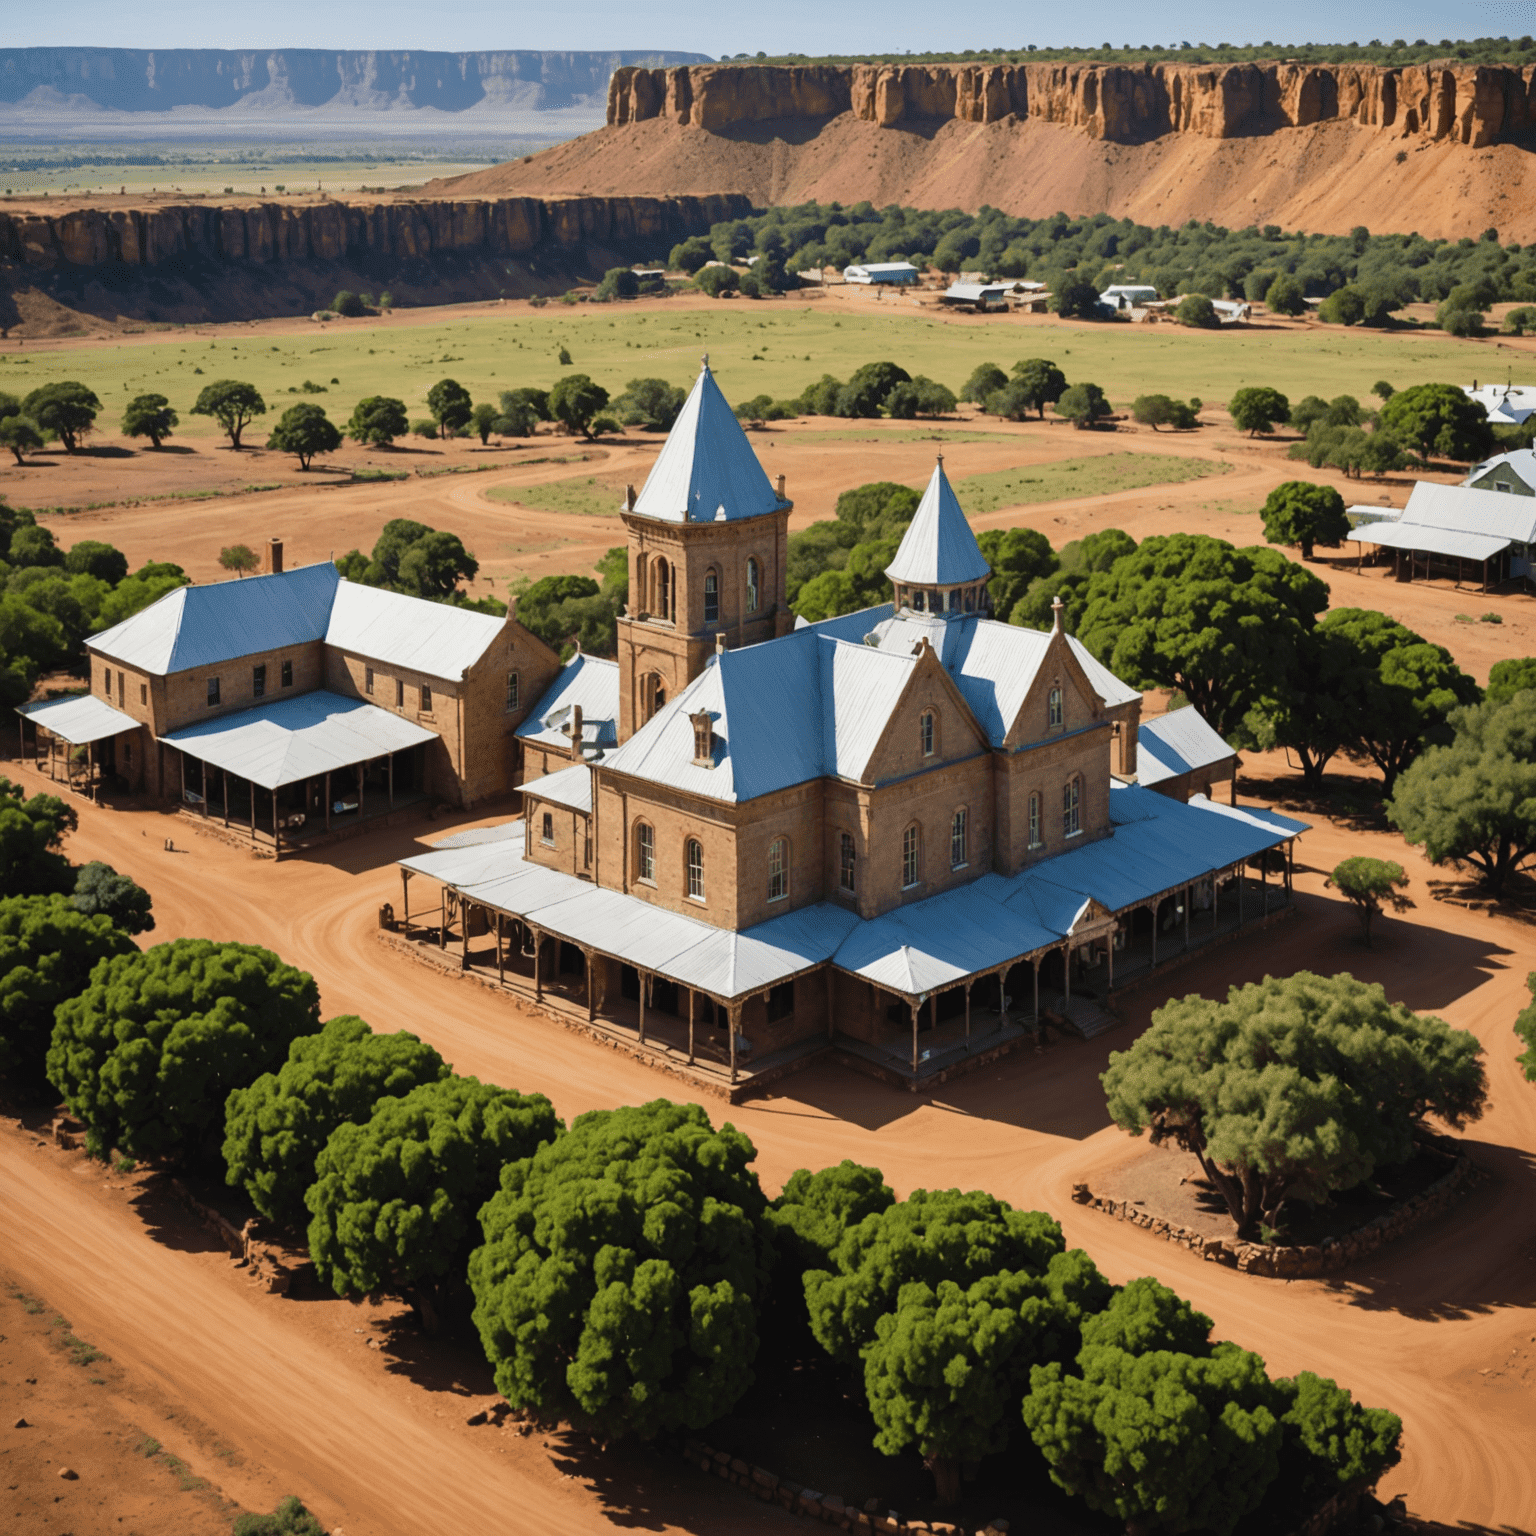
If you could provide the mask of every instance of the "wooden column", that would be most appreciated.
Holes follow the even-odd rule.
[[[1190,925],[1193,891],[1193,884],[1186,886],[1184,905],[1184,950],[1188,950],[1190,946]]]
[[[330,832],[331,822],[332,796],[331,789],[331,771],[327,770],[324,777],[324,819],[326,832]]]
[[[737,1001],[728,1007],[728,1026],[730,1041],[729,1047],[730,1067],[730,1080],[733,1085],[738,1079],[737,1054],[737,1041],[743,1004]]]
[[[393,768],[393,762],[394,752],[387,754],[388,793],[388,808],[392,811],[394,807]]]
[[[224,826],[228,829],[230,823],[228,770],[221,770],[221,781],[223,794]]]
[[[358,764],[357,769],[358,809],[359,820],[363,820],[364,806],[364,779],[366,764]]]
[[[543,988],[541,967],[542,953],[542,934],[535,928],[529,928],[533,936],[534,950],[534,980],[535,1002],[542,1002]]]
[[[1157,943],[1161,902],[1161,898],[1151,904],[1152,925],[1151,944],[1151,966],[1154,971],[1157,963]]]
[[[1212,911],[1213,915],[1212,928],[1213,935],[1219,930],[1219,871],[1213,871],[1211,878],[1212,882]]]
[[[401,922],[403,935],[408,940],[410,936],[409,913],[409,885],[410,871],[402,867],[401,871],[402,881],[402,903]]]
[[[912,1042],[911,1065],[914,1076],[918,1069],[918,1019],[922,1001],[914,1001],[909,1004],[911,1013],[912,1029]]]
[[[461,931],[461,969],[467,971],[470,967],[468,949],[471,905],[461,897],[459,904],[459,912]]]
[[[1267,849],[1260,854],[1261,865],[1262,915],[1267,920],[1268,908],[1267,862]]]
[[[834,1007],[835,999],[835,972],[829,963],[825,970],[826,985],[827,1037],[830,1042],[835,1039]]]
[[[88,744],[88,777],[92,802],[98,802],[99,796],[95,760],[94,741]]]
[[[1244,922],[1244,909],[1246,861],[1238,863],[1237,869],[1238,889],[1238,904],[1239,908],[1238,921],[1238,928],[1240,932]]]
[[[964,1037],[969,1050],[971,1016],[970,999],[972,982],[966,982],[964,990],[965,1011],[964,1016]]]
[[[690,987],[689,994],[688,1033],[688,1063],[693,1065],[695,1057],[695,1025],[697,992]]]
[[[1285,889],[1288,898],[1293,894],[1294,884],[1294,849],[1295,845],[1294,839],[1288,841],[1286,845]]]
[[[1106,958],[1108,970],[1108,990],[1112,990],[1114,985],[1114,954],[1116,929],[1112,927],[1107,937]]]
[[[589,1024],[595,1021],[595,1004],[594,959],[593,952],[589,950],[583,950],[587,989],[587,1007]]]
[[[185,753],[178,753],[180,761],[181,783],[181,788],[182,792],[181,797],[183,806],[186,800],[186,757]]]
[[[275,787],[272,792],[274,832],[274,846],[275,852],[280,853],[281,842],[278,812],[278,798],[277,791]]]
[[[208,800],[207,767],[206,760],[200,761],[201,777],[202,809],[202,815],[206,819],[208,812]]]
[[[1037,954],[1033,959],[1033,1023],[1037,1028],[1040,1020],[1039,993],[1039,980],[1040,958]],[[1000,997],[1003,992],[1003,986],[1000,980]]]
[[[247,780],[248,788],[250,824],[250,840],[254,848],[256,841],[256,812],[255,793],[256,787],[254,781]]]
[[[447,889],[444,885],[440,890],[440,925],[439,930],[440,950],[446,950],[447,928]]]
[[[1063,948],[1064,968],[1064,1009],[1069,1007],[1070,1001],[1071,968],[1072,960],[1072,947],[1070,943]]]
[[[643,1045],[645,1041],[645,1013],[648,976],[646,972],[636,969],[639,982],[639,1016],[638,1033],[639,1043]]]
[[[501,984],[505,984],[504,924],[504,915],[499,909],[496,914],[496,941],[498,980]]]

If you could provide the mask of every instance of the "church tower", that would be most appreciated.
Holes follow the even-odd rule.
[[[739,648],[788,633],[795,620],[786,603],[787,524],[793,504],[784,496],[784,479],[773,486],[713,377],[705,357],[701,372],[638,497],[630,487],[621,514],[628,533],[629,600],[617,624],[620,695],[619,741],[625,741],[703,670],[717,647]]]
[[[990,616],[989,580],[992,572],[943,469],[943,456],[939,454],[931,479],[893,560],[883,573],[892,581],[895,610],[925,613],[947,619],[972,615]]]

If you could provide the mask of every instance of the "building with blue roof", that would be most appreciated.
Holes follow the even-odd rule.
[[[402,861],[407,930],[412,926],[411,879],[437,881],[427,936],[552,1006],[574,1006],[593,1028],[628,1030],[701,1072],[715,1060],[732,1085],[759,1081],[820,1051],[911,1083],[1026,1039],[1047,1015],[1088,1030],[1104,1020],[1109,989],[1194,944],[1267,914],[1289,895],[1288,850],[1304,824],[1269,812],[1213,804],[1209,790],[1235,762],[1230,747],[1190,708],[1142,728],[1140,692],[1117,678],[1060,627],[1040,633],[990,618],[990,570],[940,460],[889,569],[892,603],[818,624],[794,623],[784,595],[788,499],[769,480],[705,365],[642,493],[625,495],[632,597],[619,623],[618,664],[576,656],[553,681],[518,732],[524,748],[521,831],[491,843],[444,847]]]

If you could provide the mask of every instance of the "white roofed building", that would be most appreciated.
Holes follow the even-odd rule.
[[[1490,385],[1479,386],[1475,381],[1471,387],[1462,387],[1467,395],[1483,407],[1490,423],[1498,425],[1521,425],[1536,413],[1536,386]]]

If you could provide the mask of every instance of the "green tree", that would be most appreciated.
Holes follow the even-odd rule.
[[[0,899],[0,1075],[14,1092],[28,1097],[48,1095],[49,1087],[45,1068],[56,1006],[84,989],[97,962],[134,950],[130,938],[105,915],[90,915],[77,909],[67,897],[54,894],[15,896]]]
[[[326,1536],[325,1527],[313,1516],[296,1496],[289,1496],[282,1501],[270,1515],[244,1514],[237,1518],[232,1529],[232,1536]]]
[[[713,265],[702,268],[694,278],[695,286],[712,298],[718,299],[727,293],[740,289],[740,277],[732,267],[720,265]]]
[[[1394,386],[1388,381],[1382,379],[1375,382],[1371,389],[1371,393],[1376,396],[1384,402],[1390,399],[1396,392]]]
[[[593,382],[588,375],[581,373],[564,375],[552,388],[549,395],[549,407],[553,417],[573,432],[580,432],[590,440],[592,419],[609,404],[609,396],[607,390]]]
[[[266,413],[267,407],[258,390],[252,384],[231,380],[220,380],[203,387],[192,409],[192,414],[213,417],[227,435],[234,450],[240,450],[243,430],[255,416]]]
[[[64,566],[66,555],[59,547],[50,529],[33,523],[17,527],[11,538],[9,550],[9,561],[15,567],[41,567]]]
[[[1095,283],[1078,279],[1061,283],[1055,301],[1057,313],[1062,317],[1089,320],[1101,319],[1099,289]]]
[[[622,266],[607,269],[594,295],[597,300],[602,301],[614,299],[633,299],[639,295],[639,280],[632,267]]]
[[[687,397],[684,390],[670,384],[662,378],[631,378],[624,392],[612,405],[624,425],[640,426],[646,430],[664,432],[669,431],[675,422]]]
[[[301,470],[307,471],[314,455],[334,452],[342,444],[342,434],[330,420],[322,407],[310,402],[299,402],[289,407],[268,435],[267,446],[275,451],[294,454],[300,460]]]
[[[1287,1200],[1318,1202],[1369,1179],[1382,1166],[1404,1162],[1412,1155],[1416,1130],[1430,1113],[1458,1128],[1482,1114],[1487,1086],[1477,1037],[1388,1001],[1383,988],[1343,974],[1327,977],[1305,972],[1232,988],[1223,1004],[1193,994],[1154,1011],[1152,1025],[1127,1051],[1112,1053],[1104,1083],[1110,1115],[1123,1130],[1190,1151],[1227,1206],[1241,1238],[1277,1224]]]
[[[1386,1410],[1364,1408],[1334,1382],[1305,1371],[1294,1378],[1282,1378],[1273,1382],[1275,1412],[1279,1413],[1283,1437],[1279,1473],[1272,1491],[1296,1513],[1286,1523],[1292,1529],[1338,1494],[1350,1488],[1371,1485],[1400,1460],[1401,1419]]]
[[[774,1230],[778,1256],[797,1293],[801,1291],[801,1278],[807,1269],[830,1267],[832,1253],[848,1229],[869,1215],[881,1213],[895,1203],[894,1193],[884,1182],[881,1170],[846,1160],[814,1172],[803,1168],[793,1173],[767,1211],[765,1221]]]
[[[501,398],[501,414],[496,417],[492,429],[501,437],[527,438],[535,435],[540,418],[537,411],[529,402],[515,398],[512,392],[504,392]]]
[[[1536,658],[1507,658],[1494,663],[1490,670],[1485,699],[1490,704],[1501,704],[1520,692],[1530,689],[1536,689]]]
[[[978,365],[968,377],[959,394],[960,400],[977,404],[985,410],[985,403],[993,393],[1004,388],[1008,382],[1008,376],[995,364],[989,362]]]
[[[1341,861],[1333,870],[1327,884],[1336,889],[1355,905],[1363,928],[1366,946],[1370,946],[1372,920],[1380,914],[1384,904],[1399,912],[1411,907],[1413,902],[1401,893],[1409,882],[1401,864],[1356,855]]]
[[[241,544],[221,548],[219,562],[223,569],[234,571],[240,578],[246,573],[259,569],[260,559],[249,546]]]
[[[45,439],[35,423],[28,417],[16,414],[0,418],[0,447],[12,452],[15,462],[19,466],[24,465],[26,454],[37,451],[44,446]]]
[[[449,1276],[461,1272],[471,1242],[476,1212],[496,1190],[498,1173],[557,1136],[561,1127],[547,1099],[452,1075],[420,1084],[402,1096],[380,1098],[366,1122],[338,1124],[315,1161],[315,1178],[304,1198],[312,1217],[308,1231],[310,1254],[323,1281],[342,1297],[386,1289],[411,1299],[429,1332],[438,1328],[437,1285]]]
[[[147,562],[144,566],[121,582],[105,599],[98,613],[95,628],[97,632],[111,627],[145,608],[176,587],[186,585],[189,579],[180,567],[168,562]]]
[[[329,307],[338,315],[349,318],[357,318],[366,315],[366,307],[362,298],[356,293],[349,290],[342,290],[337,293]]]
[[[841,417],[872,418],[877,416],[896,387],[910,381],[910,374],[890,361],[878,361],[861,365],[839,391],[835,404],[835,414]]]
[[[531,408],[537,420],[544,421],[553,420],[549,405],[549,391],[530,386],[525,386],[514,390],[501,392],[499,403],[503,414],[511,414],[514,403],[520,403]]]
[[[75,452],[83,438],[93,430],[96,416],[101,408],[99,399],[93,391],[79,381],[60,381],[44,385],[30,392],[22,402],[21,417],[31,420],[47,437],[57,437],[71,454]]]
[[[1299,546],[1304,560],[1311,560],[1315,543],[1336,548],[1351,530],[1342,498],[1337,490],[1330,486],[1301,481],[1286,481],[1270,492],[1261,511],[1266,542],[1278,545]]]
[[[381,448],[390,446],[396,438],[406,435],[410,429],[404,402],[391,397],[371,396],[358,400],[345,430],[347,435],[357,442]]]
[[[1419,457],[1421,463],[1428,464],[1433,456],[1472,463],[1486,456],[1493,444],[1484,409],[1455,385],[1433,383],[1414,386],[1395,392],[1383,405],[1380,414],[1381,429]]]
[[[437,1051],[409,1033],[375,1034],[363,1020],[347,1014],[328,1021],[318,1033],[294,1039],[280,1068],[231,1093],[225,1107],[223,1156],[229,1185],[241,1188],[262,1216],[296,1229],[307,1221],[305,1193],[316,1178],[316,1159],[340,1124],[367,1122],[380,1099],[403,1096],[425,1083],[440,1082],[451,1072]]]
[[[498,1388],[509,1403],[549,1417],[588,1423],[604,1436],[702,1428],[730,1410],[751,1383],[758,1346],[757,1316],[769,1275],[770,1250],[763,1223],[766,1204],[750,1166],[756,1149],[728,1123],[716,1131],[702,1107],[658,1100],[644,1106],[586,1113],[564,1135],[501,1171],[501,1187],[480,1212],[485,1241],[469,1260],[476,1324]]]
[[[1137,545],[1131,537],[1119,529],[1107,529],[1068,544],[1060,551],[1058,568],[1035,578],[1006,614],[1007,622],[1038,629],[1051,629],[1054,619],[1053,603],[1058,594],[1064,602],[1063,626],[1067,633],[1075,633],[1085,608],[1091,579],[1095,573],[1110,570],[1118,559],[1135,552]],[[1000,619],[1006,615],[1002,607],[994,595],[994,610]]]
[[[921,375],[896,385],[885,398],[885,408],[887,415],[894,419],[909,419],[950,415],[955,411],[957,404],[956,396],[945,386]]]
[[[1306,311],[1304,286],[1292,273],[1281,273],[1275,277],[1264,295],[1264,302],[1267,309],[1273,313],[1289,316],[1298,316]]]
[[[1536,971],[1527,974],[1526,985],[1533,999],[1517,1016],[1514,1026],[1514,1031],[1527,1048],[1517,1059],[1529,1081],[1536,1082]]]
[[[668,259],[668,270],[683,272],[691,276],[699,271],[713,256],[709,242],[701,237],[693,236],[673,247]]]
[[[1289,401],[1282,393],[1269,387],[1257,386],[1240,389],[1234,393],[1227,407],[1235,426],[1253,436],[1259,433],[1268,435],[1273,432],[1275,425],[1287,423],[1290,417]]]
[[[804,583],[799,589],[792,606],[797,615],[812,623],[843,614],[856,612],[866,605],[862,600],[859,586],[845,569],[823,571]]]
[[[1053,1257],[1065,1251],[1059,1224],[1043,1213],[1017,1211],[983,1191],[922,1190],[848,1228],[834,1251],[828,1268],[808,1270],[803,1279],[813,1335],[833,1358],[852,1365],[875,1337],[876,1319],[894,1309],[903,1286],[920,1281],[932,1288],[948,1279],[967,1289],[979,1278],[1005,1270],[1043,1276]]]
[[[279,1065],[293,1039],[318,1028],[318,990],[313,979],[261,947],[184,938],[109,960],[95,969],[88,988],[59,1006],[47,1063],[48,1075],[101,1151],[116,1146],[133,1155],[188,1159],[217,1149],[227,1094]]]
[[[128,575],[128,562],[126,556],[113,546],[99,540],[81,540],[71,546],[64,559],[64,569],[73,575],[88,575],[114,587]]]
[[[492,433],[499,430],[499,424],[502,418],[496,407],[486,402],[482,402],[474,407],[470,419],[470,425],[478,436],[483,446],[488,445],[489,438]]]
[[[1447,745],[1430,747],[1399,777],[1387,808],[1388,818],[1411,844],[1421,845],[1431,863],[1464,862],[1478,868],[1492,894],[1500,897],[1509,878],[1524,867],[1536,851],[1536,693],[1525,691],[1498,705],[1486,703],[1453,711],[1449,718],[1453,738]]]
[[[70,900],[74,908],[88,917],[105,916],[118,928],[131,935],[152,931],[155,925],[150,894],[130,878],[121,874],[104,862],[92,861],[80,866]]]
[[[1459,285],[1437,306],[1435,323],[1452,336],[1473,337],[1481,335],[1485,324],[1484,306],[1476,290],[1470,285]]]
[[[470,422],[474,410],[469,392],[455,380],[444,377],[430,388],[425,399],[429,412],[438,425],[440,434],[445,439],[457,436]]]
[[[978,537],[978,544],[993,573],[988,589],[994,615],[1005,620],[1033,582],[1051,575],[1058,567],[1058,560],[1045,536],[1034,529],[1018,527],[1006,530],[992,529],[983,531]]]
[[[59,851],[64,834],[78,827],[76,811],[54,795],[39,794],[23,800],[23,788],[0,777],[0,898],[40,894],[67,894],[74,888],[75,871]]]
[[[1132,407],[1132,417],[1137,423],[1149,425],[1156,431],[1163,426],[1170,426],[1176,429],[1192,429],[1199,424],[1193,408],[1187,403],[1162,394],[1138,396]]]
[[[1073,385],[1067,389],[1053,407],[1055,413],[1071,421],[1075,429],[1079,430],[1111,415],[1112,409],[1102,390],[1096,384],[1084,382]]]
[[[1043,419],[1044,409],[1047,404],[1053,405],[1061,399],[1068,387],[1065,374],[1054,362],[1039,357],[1017,361],[1012,369],[1011,384],[1019,389],[1028,406],[1035,409],[1039,419]]]
[[[1174,318],[1179,324],[1195,328],[1218,329],[1221,322],[1210,298],[1201,293],[1189,293],[1181,299],[1174,313]]]
[[[179,422],[178,414],[170,405],[166,396],[158,393],[144,393],[135,397],[126,408],[121,427],[123,435],[132,438],[149,437],[155,449],[159,449],[164,439],[170,436]]]
[[[459,591],[461,582],[472,582],[478,571],[478,563],[457,535],[443,531],[429,530],[400,555],[395,588],[410,595],[436,601],[452,600]]]
[[[1314,575],[1276,551],[1254,547],[1240,549],[1205,535],[1178,534],[1151,538],[1090,579],[1075,632],[1096,658],[1135,686],[1179,689],[1218,733],[1230,737],[1240,729],[1247,711],[1295,672],[1302,637],[1327,602],[1328,587]]]

